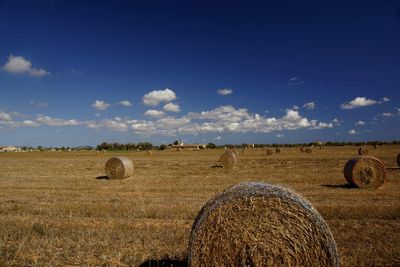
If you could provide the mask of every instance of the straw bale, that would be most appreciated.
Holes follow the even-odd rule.
[[[397,157],[397,163],[399,167],[400,165],[400,152]]]
[[[311,148],[307,148],[303,151],[308,154],[312,154],[312,149]]]
[[[231,151],[225,151],[220,157],[218,161],[219,164],[224,168],[230,169],[234,167],[234,166],[237,162],[237,158],[235,153]]]
[[[352,159],[347,162],[344,168],[344,175],[346,180],[351,184],[358,187],[363,188],[377,188],[381,186],[386,182],[387,176],[386,169],[383,163],[378,158],[370,156],[360,156]]]
[[[117,157],[113,157],[108,160],[105,165],[105,170],[106,174],[109,179],[122,179],[127,178],[133,175],[133,169],[134,169],[132,161],[129,158],[125,157],[119,156]]]
[[[367,155],[368,153],[368,149],[361,147],[358,149],[358,155]]]
[[[277,185],[255,182],[245,182],[231,187],[216,196],[205,204],[199,213],[193,225],[189,243],[189,262],[191,266],[339,266],[338,251],[330,229],[323,219],[310,203],[295,193],[283,187]]]
[[[281,149],[280,148],[276,148],[275,151],[275,153],[281,153]]]
[[[266,151],[266,155],[270,155],[268,156],[273,155],[273,150],[271,149],[267,149]]]

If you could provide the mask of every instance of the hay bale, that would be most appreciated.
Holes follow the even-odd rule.
[[[275,151],[275,153],[281,153],[281,149],[280,148],[276,148]]]
[[[378,159],[374,157],[370,156],[360,156],[352,159],[347,162],[344,168],[344,175],[346,180],[351,184],[358,187],[363,188],[377,188],[385,183],[387,178],[386,169],[383,163]]]
[[[400,165],[400,152],[397,157],[397,163],[399,167]]]
[[[189,260],[190,266],[339,266],[338,251],[333,237],[328,226],[316,210],[304,199],[298,195],[280,186],[255,182],[246,182],[230,187],[209,201],[203,207],[197,216],[192,228],[189,244]]]
[[[147,151],[147,155],[150,156],[152,155],[152,151],[148,150]]]
[[[303,151],[308,154],[312,154],[312,149],[311,148],[307,148]]]
[[[367,155],[368,154],[368,150],[366,148],[360,147],[358,150],[358,155]]]
[[[300,150],[301,151],[299,152],[304,153],[304,149],[301,145]]]
[[[239,153],[235,150],[230,150],[233,154],[234,152],[234,154],[236,158],[237,159],[238,159]]]
[[[133,169],[134,169],[132,161],[129,158],[120,156],[119,157],[115,157],[111,158],[106,162],[105,166],[105,170],[106,174],[109,179],[122,179],[127,178],[133,175]]]
[[[266,151],[266,155],[271,156],[269,155],[273,155],[273,150],[271,149],[267,149]]]
[[[230,151],[225,151],[220,157],[218,161],[219,165],[223,167],[224,168],[230,169],[234,167],[234,166],[237,162],[236,154],[234,152]]]

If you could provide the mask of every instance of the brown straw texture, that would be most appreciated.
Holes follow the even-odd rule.
[[[191,266],[327,266],[339,266],[338,251],[330,229],[323,219],[310,203],[295,193],[283,187],[277,185],[255,182],[245,182],[230,187],[207,202],[200,211],[193,225],[189,245],[189,262]]]
[[[363,188],[377,188],[381,186],[386,182],[387,176],[386,169],[383,163],[377,158],[370,156],[360,156],[352,159],[347,162],[344,168],[344,175],[346,180],[351,184],[358,187]]]
[[[115,157],[111,158],[106,162],[105,166],[105,170],[106,174],[109,179],[122,179],[127,178],[133,175],[133,169],[134,169],[132,161],[129,158],[120,156],[119,157]]]

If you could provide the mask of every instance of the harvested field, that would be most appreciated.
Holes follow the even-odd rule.
[[[263,149],[247,149],[232,169],[211,168],[224,150],[176,151],[153,151],[150,158],[139,152],[104,153],[88,152],[74,152],[52,153],[41,152],[0,154],[0,266],[60,266],[73,265],[146,266],[166,262],[174,264],[185,264],[191,227],[198,212],[207,201],[229,186],[246,181],[256,181],[281,184],[293,189],[307,199],[327,222],[337,243],[341,266],[400,266],[400,170],[387,170],[387,181],[380,189],[372,190],[348,187],[343,175],[343,168],[347,161],[354,157],[355,147],[329,148],[314,150],[312,156],[299,152],[299,148],[285,148],[284,152],[267,158]],[[126,156],[135,163],[135,172],[132,178],[120,180],[105,180],[104,164],[112,156]],[[379,158],[388,167],[398,166],[396,160],[400,146],[385,146],[370,151],[370,155]]]

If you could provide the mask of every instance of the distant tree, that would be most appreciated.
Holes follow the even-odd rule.
[[[206,147],[207,148],[211,149],[215,149],[216,147],[217,146],[213,143],[208,143]]]
[[[173,142],[173,145],[179,145],[179,141],[177,140]]]
[[[167,147],[167,145],[165,144],[161,144],[158,149],[161,150],[165,150]]]

